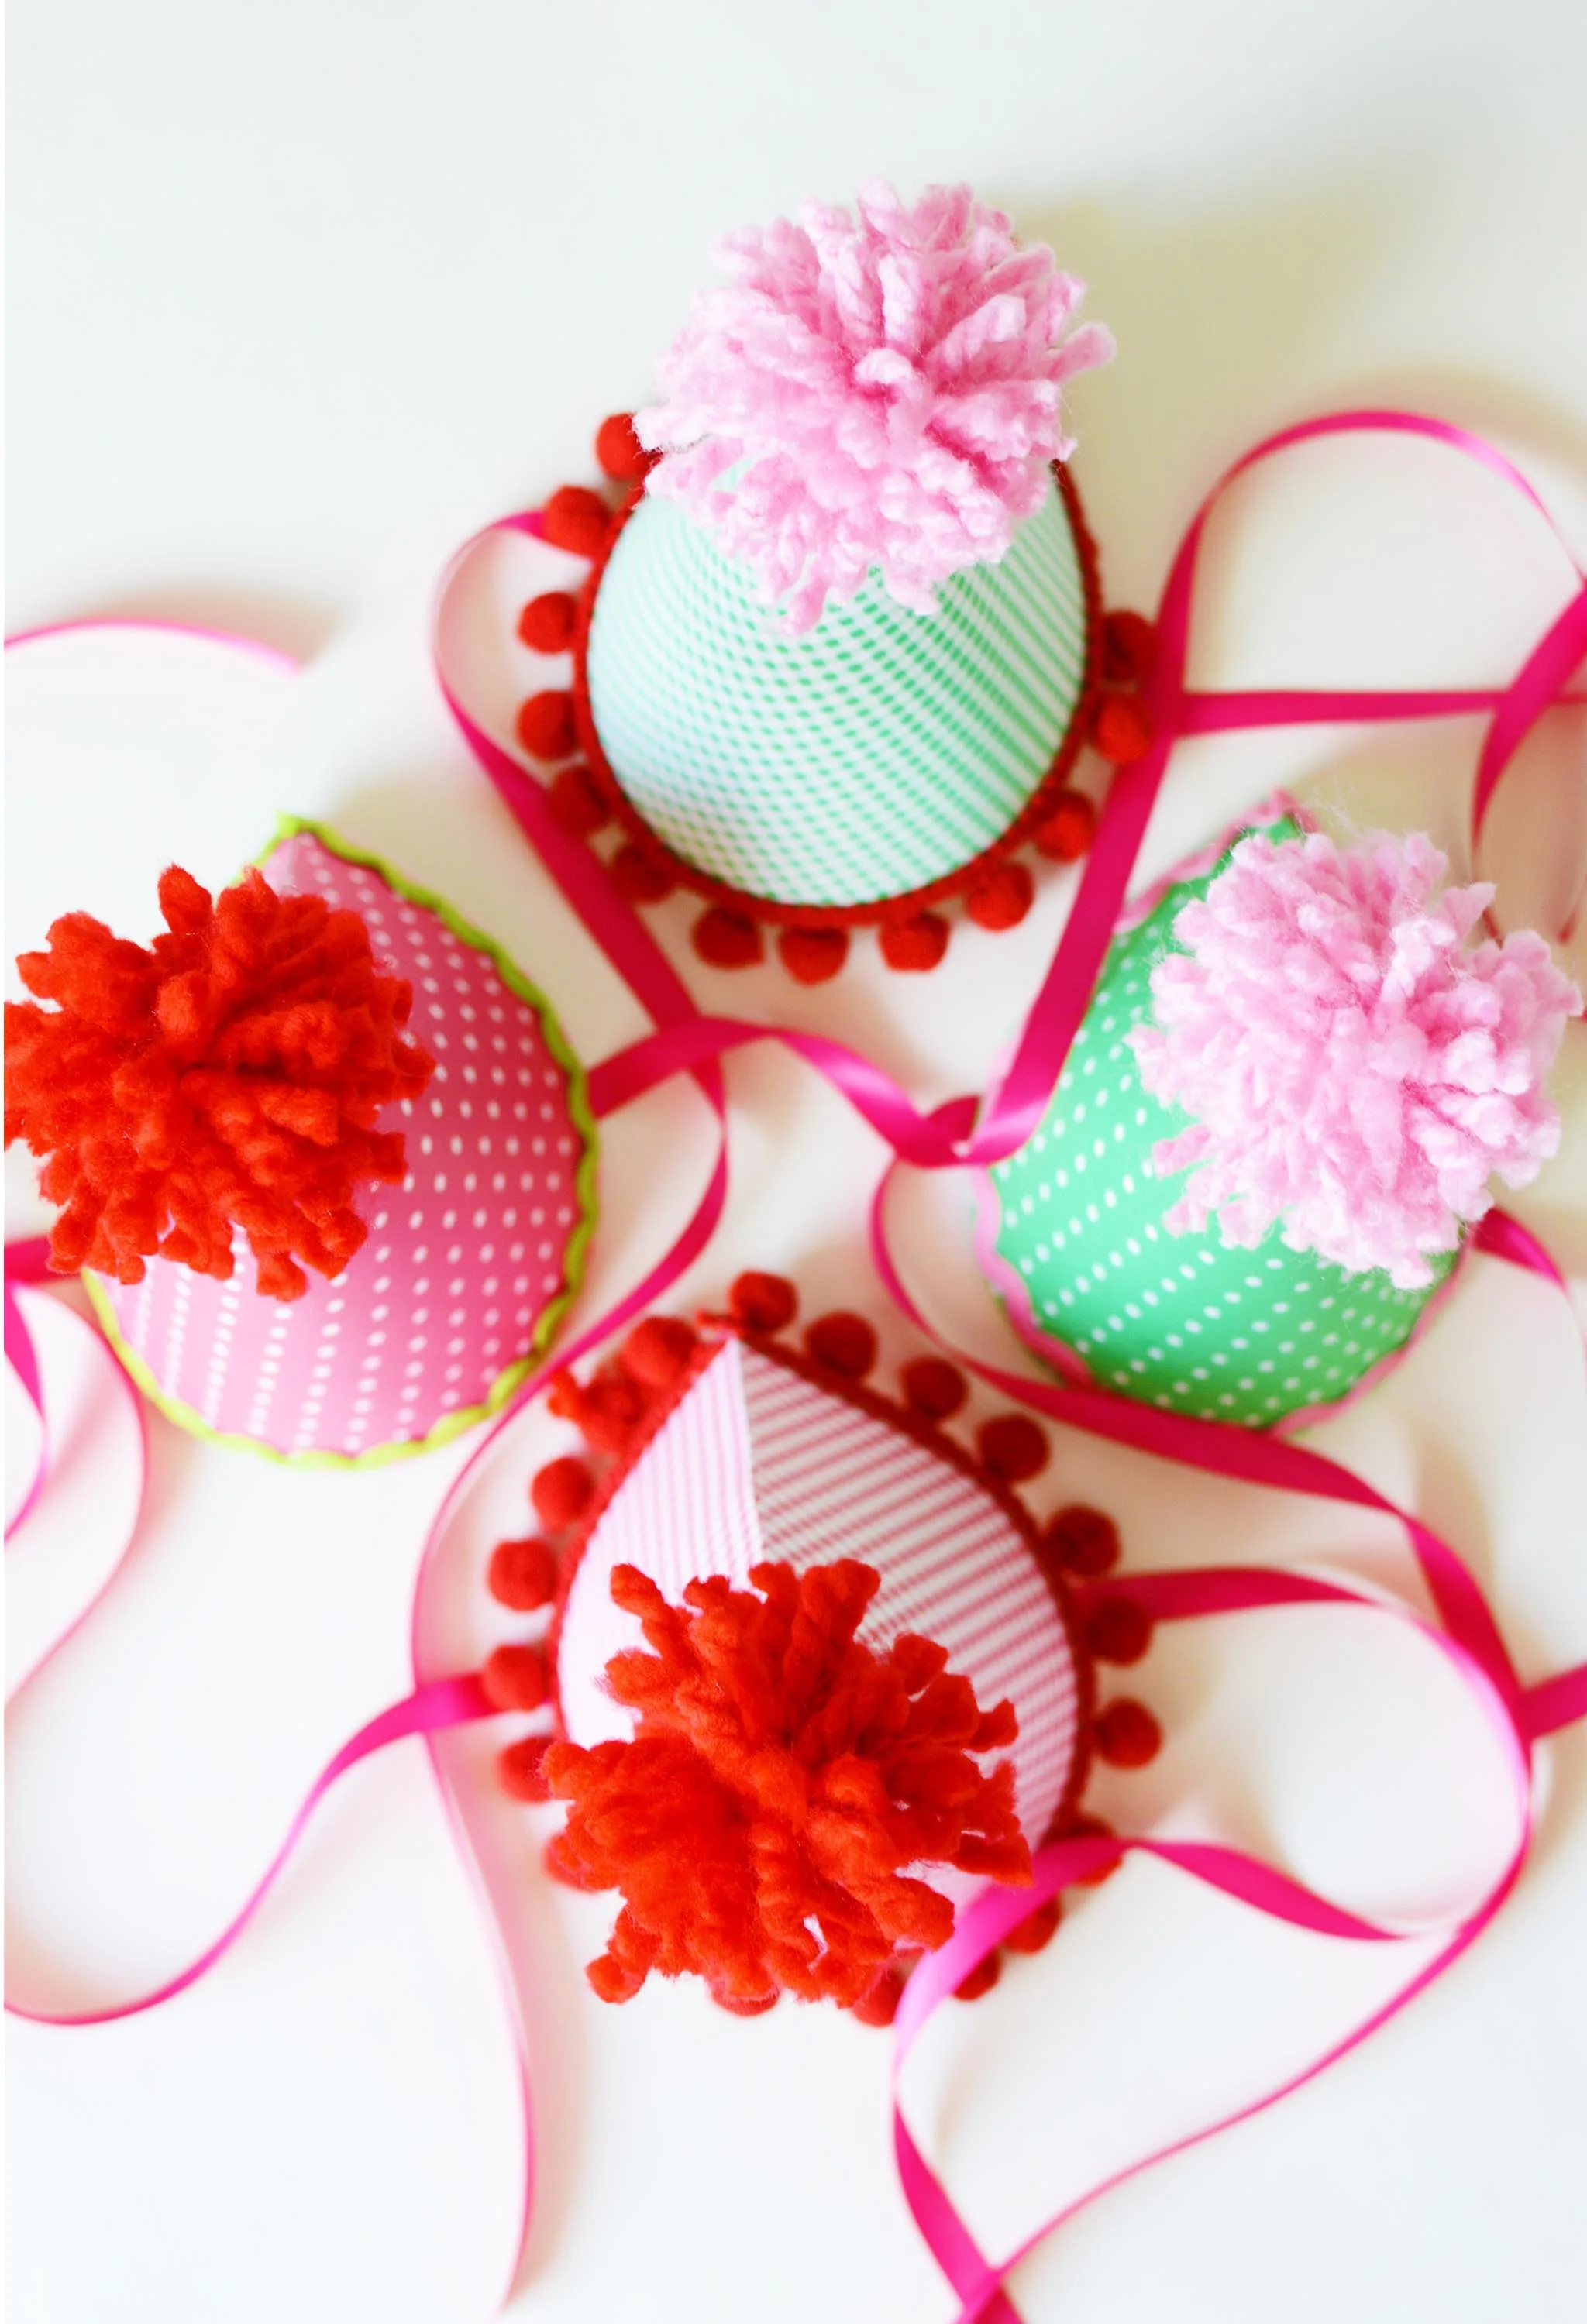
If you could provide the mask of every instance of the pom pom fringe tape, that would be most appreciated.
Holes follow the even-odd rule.
[[[1524,478],[1490,446],[1444,425],[1391,411],[1341,414],[1270,438],[1230,470],[1203,505],[1174,563],[1159,618],[1159,654],[1152,682],[1157,744],[1115,779],[1084,881],[1009,1071],[976,1130],[973,1099],[922,1117],[870,1062],[818,1038],[697,1014],[675,971],[617,893],[598,858],[551,813],[544,788],[475,723],[442,677],[443,691],[470,746],[560,887],[661,1028],[591,1076],[598,1111],[681,1069],[693,1072],[721,1120],[725,1115],[719,1056],[751,1039],[778,1037],[831,1077],[904,1159],[936,1168],[997,1158],[1019,1147],[1040,1118],[1084,1011],[1175,735],[1252,725],[1496,712],[1480,763],[1472,813],[1478,829],[1498,779],[1531,724],[1562,692],[1587,645],[1587,588],[1582,588],[1509,689],[1407,694],[1273,693],[1191,695],[1181,685],[1195,553],[1211,508],[1235,476],[1289,445],[1335,432],[1381,431],[1431,438],[1483,462],[1547,514]],[[1446,1628],[1428,1634],[1481,1694],[1513,1768],[1518,1804],[1518,1845],[1504,1874],[1431,1965],[1385,2010],[1307,2070],[1314,2073],[1391,2015],[1472,1942],[1512,1886],[1526,1852],[1531,1741],[1587,1712],[1587,1665],[1523,1692],[1481,1593],[1453,1551],[1345,1471],[1298,1449],[1204,1423],[1173,1422],[1105,1395],[1042,1388],[1016,1376],[991,1374],[1000,1389],[1066,1422],[1223,1473],[1389,1509],[1407,1526]],[[503,1414],[457,1482],[428,1543],[414,1601],[415,1692],[344,1747],[312,1794],[373,1749],[408,1732],[425,1735],[466,1858],[484,1880],[434,1742],[439,1729],[486,1711],[473,1682],[428,1678],[425,1640],[438,1541],[507,1415]],[[899,2118],[899,2164],[917,2219],[964,2303],[963,2317],[1012,2314],[1000,2283],[1019,2253],[994,2267],[978,2250]],[[1190,1872],[1283,1917],[1366,1941],[1384,1937],[1266,1869],[1218,1849],[1158,1849]],[[895,2031],[900,2061],[944,1993],[959,1985],[1007,1932],[993,1895],[971,1907],[929,1976],[916,1979]],[[726,1197],[724,1150],[700,1205],[674,1250],[614,1312],[556,1354],[558,1370],[658,1299],[707,1241]],[[1209,1602],[1151,1607],[1160,1618],[1315,1598],[1325,1586],[1249,1571],[1202,1578]],[[1038,1858],[1038,1887],[1010,1902],[1012,1919],[1138,1842],[1066,1840]],[[1527,1231],[1498,1214],[1484,1224],[1481,1245],[1562,1280]],[[216,1947],[157,1993],[100,2018],[152,2006],[204,1973],[248,1923],[286,1851]],[[876,1253],[892,1296],[913,1314],[881,1231],[886,1180],[876,1202]],[[20,1314],[7,1353],[28,1383]],[[520,1391],[520,1402],[542,1385],[548,1366]],[[506,530],[534,530],[526,517],[506,520]],[[438,636],[446,643],[444,584]]]

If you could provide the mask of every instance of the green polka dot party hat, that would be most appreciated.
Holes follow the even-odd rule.
[[[1181,865],[1118,927],[1083,1022],[1038,1130],[983,1185],[982,1253],[985,1269],[1023,1340],[1062,1374],[1180,1414],[1259,1428],[1296,1425],[1337,1404],[1403,1351],[1454,1272],[1466,1239],[1492,1202],[1491,1181],[1524,1185],[1556,1148],[1561,1130],[1545,1086],[1566,1020],[1582,1003],[1535,932],[1479,938],[1492,888],[1444,886],[1447,861],[1423,834],[1340,847],[1287,801],[1277,801],[1204,855]]]
[[[550,768],[553,804],[582,830],[622,826],[614,871],[632,900],[652,901],[681,885],[704,899],[695,949],[718,968],[763,958],[769,928],[790,974],[817,983],[842,967],[855,927],[874,923],[889,966],[924,972],[944,956],[951,901],[987,929],[1018,923],[1035,894],[1028,850],[1066,862],[1083,853],[1093,821],[1090,794],[1073,779],[1085,745],[1120,764],[1150,742],[1139,690],[1149,664],[1150,630],[1137,615],[1103,615],[1096,562],[1070,472],[1063,385],[1113,352],[1100,326],[1072,327],[1083,288],[965,188],[931,188],[912,208],[875,182],[848,209],[806,203],[798,217],[728,236],[717,252],[728,281],[701,295],[659,371],[661,401],[602,426],[595,454],[617,494],[567,485],[540,513],[545,539],[589,563],[580,588],[545,593],[524,608],[520,636],[538,652],[571,655],[572,687],[541,687],[520,709],[519,740]]]

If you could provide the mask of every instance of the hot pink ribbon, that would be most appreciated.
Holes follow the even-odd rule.
[[[563,831],[545,804],[543,788],[485,735],[442,678],[443,691],[462,732],[561,887],[645,1008],[659,1024],[686,1024],[695,1013],[691,997],[663,953],[616,890],[599,859]],[[412,1694],[367,1724],[328,1763],[260,1881],[222,1933],[194,1960],[152,1991],[130,2002],[73,2015],[33,2009],[6,1995],[8,2011],[57,2024],[92,2024],[142,2012],[173,1998],[214,1968],[252,1923],[326,1789],[369,1753],[411,1733],[424,1738],[465,1868],[488,1898],[486,1878],[431,1740],[437,1731],[490,1711],[475,1678],[417,1680]],[[696,1076],[719,1122],[718,1151],[706,1186],[689,1219],[663,1258],[616,1305],[567,1342],[525,1380],[475,1446],[468,1475],[510,1417],[553,1376],[657,1303],[706,1248],[724,1209],[728,1183],[724,1093],[719,1067],[706,1058]],[[48,1435],[33,1344],[10,1282],[47,1280],[43,1240],[7,1250],[6,1354],[42,1419],[38,1468],[11,1531],[35,1508],[48,1476]],[[51,624],[8,640],[8,649],[91,629],[148,631],[185,636],[298,667],[278,650],[226,632],[177,623],[109,619]],[[526,2030],[506,1956],[497,1941],[501,1988],[519,2060],[527,2166],[519,2253],[526,2237],[532,2199],[534,2133]],[[106,1580],[48,1652],[57,1651],[97,1606],[132,1542],[131,1531]],[[592,1087],[592,1109],[604,1117],[627,1101],[619,1078]],[[143,1422],[143,1406],[130,1379],[117,1364],[114,1375]],[[502,1925],[494,1907],[486,1914],[493,1932]],[[445,607],[445,583],[438,604],[438,630]]]
[[[36,1504],[48,1467],[48,1438],[42,1384],[32,1337],[16,1297],[16,1286],[40,1284],[47,1277],[48,1239],[41,1237],[6,1243],[5,1253],[4,1313],[4,1348],[5,1360],[18,1379],[34,1412],[39,1425],[39,1441],[32,1476],[18,1508],[5,1526],[6,1541],[19,1529]]]
[[[1531,1749],[1537,1738],[1587,1712],[1587,1665],[1524,1690],[1480,1588],[1455,1552],[1424,1525],[1337,1462],[1277,1437],[1176,1416],[1089,1388],[1036,1382],[955,1351],[982,1379],[1051,1419],[1225,1477],[1376,1508],[1397,1518],[1405,1530],[1445,1628],[1440,1632],[1398,1610],[1450,1658],[1481,1702],[1507,1760],[1518,1807],[1515,1844],[1504,1869],[1431,1960],[1361,2024],[1297,2073],[1234,2113],[1137,2160],[1052,2215],[997,2266],[988,2261],[913,2141],[898,2100],[898,2073],[929,2016],[1027,1912],[1079,1876],[1076,1849],[1102,1844],[1062,1842],[1038,1856],[1036,1890],[983,1896],[967,1911],[943,1953],[927,1959],[906,1987],[894,2041],[895,2139],[903,2189],[922,2234],[962,2301],[960,2323],[1018,2324],[1002,2280],[1037,2243],[1109,2187],[1273,2104],[1364,2041],[1451,1967],[1495,1916],[1522,1869],[1531,1834]],[[1556,699],[1587,649],[1587,586],[1570,602],[1496,706],[1472,798],[1473,844],[1495,787],[1532,725]],[[983,1161],[1012,1149],[1038,1120],[1084,1010],[1064,1009],[1048,976],[1047,1045],[1032,1047],[1030,1026],[991,1115],[964,1150]],[[1354,1593],[1291,1577],[1216,1574],[1143,1577],[1120,1585],[1167,1618],[1325,1598],[1376,1605]],[[1344,426],[1405,425],[1398,415],[1368,414],[1282,434],[1234,466],[1204,505],[1174,563],[1158,622],[1158,716],[1172,709],[1184,665],[1195,551],[1212,505],[1234,475],[1282,446]],[[1321,1930],[1333,1909],[1305,1892],[1278,1887],[1270,1869],[1199,1851],[1193,1859],[1154,1842],[1118,1843],[1145,1849],[1275,1916]],[[1492,1212],[1478,1229],[1477,1245],[1564,1286],[1561,1273],[1537,1239],[1508,1214]],[[899,1276],[886,1237],[886,1199],[897,1161],[885,1173],[872,1206],[872,1254],[888,1293],[918,1327],[930,1331]],[[1167,725],[1137,787],[1127,789],[1117,828],[1138,842],[1174,735]],[[1087,945],[1110,934],[1131,866],[1111,846],[1095,893],[1108,911],[1105,932],[1095,911],[1084,929]],[[1539,505],[1526,482],[1487,446],[1422,423],[1416,432],[1435,432],[1488,462]],[[940,1110],[945,1127],[957,1133],[967,1116],[964,1103]],[[1362,1925],[1333,1932],[1361,1939],[1389,1934]],[[1083,973],[1093,978],[1102,950],[1080,954]]]
[[[1531,1834],[1531,1747],[1537,1738],[1587,1713],[1587,1664],[1510,1698],[1480,1660],[1401,1606],[1303,1574],[1261,1567],[1229,1567],[1116,1576],[1086,1595],[1128,1598],[1160,1621],[1315,1602],[1351,1605],[1395,1617],[1450,1659],[1483,1706],[1506,1762],[1517,1805],[1516,1838],[1504,1868],[1471,1913],[1459,1918],[1439,1952],[1387,2001],[1307,2065],[1238,2108],[1136,2159],[1054,2212],[996,2266],[986,2259],[909,2133],[896,2094],[903,2063],[936,2009],[1035,1906],[1135,1851],[1154,1856],[1225,1895],[1290,1925],[1354,1941],[1383,1942],[1429,1935],[1427,1930],[1394,1931],[1363,1921],[1241,1851],[1211,1845],[1110,1837],[1059,1841],[1038,1853],[1030,1889],[989,1890],[961,1915],[948,1945],[919,1964],[901,1996],[894,2038],[895,2144],[902,2184],[918,2227],[962,2302],[958,2324],[986,2319],[1017,2324],[1017,2313],[1002,2287],[1005,2275],[1046,2236],[1112,2187],[1269,2107],[1359,2046],[1448,1969],[1494,1917],[1520,1872]]]
[[[1531,487],[1503,456],[1464,431],[1398,412],[1354,412],[1304,424],[1266,440],[1227,472],[1199,511],[1175,560],[1158,617],[1157,658],[1149,696],[1158,741],[1145,760],[1116,774],[1071,915],[1001,1087],[983,1112],[967,1099],[923,1117],[891,1080],[857,1054],[817,1036],[698,1015],[682,982],[586,844],[557,823],[541,786],[472,719],[441,671],[442,690],[465,738],[562,890],[660,1028],[592,1074],[592,1096],[603,1113],[677,1071],[693,1071],[721,1121],[724,1115],[719,1057],[750,1039],[780,1038],[840,1087],[902,1159],[935,1167],[996,1160],[1022,1145],[1045,1111],[1105,953],[1173,741],[1180,734],[1269,724],[1458,715],[1490,706],[1497,711],[1473,799],[1474,827],[1523,734],[1561,691],[1587,642],[1587,590],[1568,606],[1510,689],[1405,693],[1187,694],[1183,683],[1195,556],[1210,511],[1238,475],[1291,445],[1341,431],[1404,432],[1439,441],[1483,462],[1548,516]],[[1496,1912],[1526,1855],[1531,1738],[1587,1711],[1587,1666],[1523,1691],[1479,1588],[1448,1545],[1342,1469],[1297,1447],[1130,1406],[1092,1391],[1061,1390],[976,1364],[983,1379],[1054,1417],[1214,1471],[1389,1510],[1406,1526],[1446,1628],[1425,1630],[1481,1696],[1516,1775],[1521,1834],[1507,1873],[1433,1963],[1365,2025],[1287,2084],[1291,2089],[1359,2042],[1445,1968]],[[964,1914],[950,1944],[916,1971],[900,2009],[898,2063],[942,1999],[1036,1903],[1133,1847],[1144,1848],[1251,1904],[1296,1924],[1364,1941],[1391,1937],[1239,1852],[1202,1844],[1093,1840],[1059,1842],[1038,1857],[1037,1890],[991,1891]],[[325,1788],[370,1752],[411,1733],[426,1738],[488,1710],[476,1681],[423,1677],[426,1602],[445,1526],[509,1415],[504,1412],[479,1443],[431,1530],[414,1600],[415,1692],[358,1731],[319,1776],[263,1879],[220,1937],[188,1969],[132,2004],[50,2023],[95,2023],[155,2006],[206,1974],[250,1923]],[[962,2316],[1013,2315],[1001,2281],[1020,2253],[994,2268],[983,2258],[897,2116],[900,2172],[918,2219],[964,2303]],[[707,1241],[726,1200],[725,1143],[704,1198],[672,1250],[632,1293],[522,1386],[512,1412],[559,1370],[661,1296]],[[1210,1600],[1244,1589],[1240,1604],[1302,1602],[1320,1594],[1379,1603],[1288,1575],[1269,1579],[1276,1597],[1249,1595],[1260,1583],[1203,1577],[1210,1601],[1195,1606],[1181,1589],[1180,1614],[1231,1609]],[[1512,1221],[1486,1226],[1487,1246],[1561,1279],[1541,1247]],[[872,1239],[880,1271],[896,1302],[923,1327],[887,1251],[883,1213],[890,1169],[877,1194]],[[540,530],[533,515],[508,519],[466,546],[448,569],[437,614],[463,561],[490,532]],[[466,1861],[484,1879],[438,1760],[436,1768]],[[525,2048],[519,2024],[530,2154],[522,2227],[526,2231],[534,2172]]]
[[[362,1760],[398,1740],[492,1715],[495,1711],[477,1677],[472,1674],[421,1687],[367,1721],[333,1755],[309,1790],[260,1879],[225,1928],[193,1960],[150,1990],[132,1999],[78,2011],[59,2011],[26,2005],[6,1995],[6,2011],[29,2021],[60,2026],[86,2026],[112,2023],[155,2008],[188,1989],[216,1966],[251,1923],[302,1836],[318,1803],[339,1777]]]

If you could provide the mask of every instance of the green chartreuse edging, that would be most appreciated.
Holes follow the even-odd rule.
[[[1151,968],[1175,945],[1171,925],[1186,903],[1204,894],[1229,856],[1227,849],[1213,868],[1171,886],[1140,924],[1114,937],[1081,1029],[1040,1126],[1020,1150],[991,1171],[998,1214],[995,1240],[1005,1296],[1024,1310],[1021,1321],[1079,1355],[1099,1384],[1171,1411],[1263,1429],[1343,1397],[1375,1367],[1403,1347],[1458,1259],[1458,1250],[1434,1260],[1432,1285],[1399,1290],[1384,1269],[1353,1274],[1320,1257],[1287,1249],[1278,1222],[1252,1250],[1226,1248],[1216,1228],[1175,1236],[1161,1223],[1186,1174],[1159,1179],[1152,1171],[1152,1148],[1190,1125],[1190,1116],[1145,1092],[1126,1035],[1149,1016]],[[1290,817],[1256,826],[1280,839],[1298,835],[1301,826]]]
[[[529,1350],[497,1376],[482,1401],[447,1415],[422,1438],[391,1442],[352,1454],[318,1449],[291,1454],[249,1436],[215,1430],[191,1407],[163,1390],[144,1359],[125,1340],[104,1286],[96,1275],[85,1270],[83,1283],[109,1345],[143,1394],[172,1423],[208,1443],[255,1454],[279,1466],[299,1469],[346,1470],[375,1468],[438,1449],[498,1413],[540,1362],[582,1284],[597,1216],[598,1130],[589,1105],[585,1068],[569,1045],[547,999],[494,940],[457,914],[446,900],[402,877],[380,855],[357,848],[317,821],[282,815],[271,842],[253,862],[263,869],[279,846],[297,835],[309,835],[339,859],[374,871],[396,894],[438,918],[458,940],[487,956],[507,987],[534,1010],[549,1051],[567,1074],[568,1117],[585,1143],[573,1184],[579,1214],[567,1245],[563,1289],[540,1314]]]
[[[590,626],[586,663],[591,710],[609,767],[635,807],[674,853],[713,878],[764,899],[801,907],[858,908],[927,885],[957,871],[1001,837],[1041,784],[1066,733],[1085,682],[1088,612],[1083,560],[1063,494],[1051,484],[1041,505],[1019,529],[1001,561],[964,567],[938,585],[935,611],[923,615],[896,603],[874,570],[852,601],[830,604],[807,634],[784,637],[750,567],[722,553],[700,524],[672,503],[647,494],[624,523],[602,576]]]

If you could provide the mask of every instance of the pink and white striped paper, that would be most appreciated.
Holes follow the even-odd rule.
[[[720,1573],[743,1587],[756,1562],[784,1559],[797,1569],[846,1555],[874,1565],[883,1579],[861,1637],[881,1647],[906,1630],[930,1636],[948,1649],[951,1668],[971,1678],[983,1708],[1011,1696],[1020,1728],[1011,1752],[1020,1824],[1032,1846],[1041,1842],[1068,1788],[1078,1747],[1082,1695],[1073,1650],[1055,1599],[1026,1538],[988,1487],[927,1446],[765,1352],[731,1339],[724,1342],[644,1450],[596,1521],[571,1582],[559,1628],[557,1674],[562,1716],[569,1738],[584,1746],[632,1734],[632,1715],[604,1691],[604,1668],[613,1653],[644,1643],[638,1621],[611,1602],[611,1570],[625,1562],[649,1574],[674,1603],[690,1579]],[[984,1885],[953,1872],[932,1872],[933,1882],[957,1900]]]

